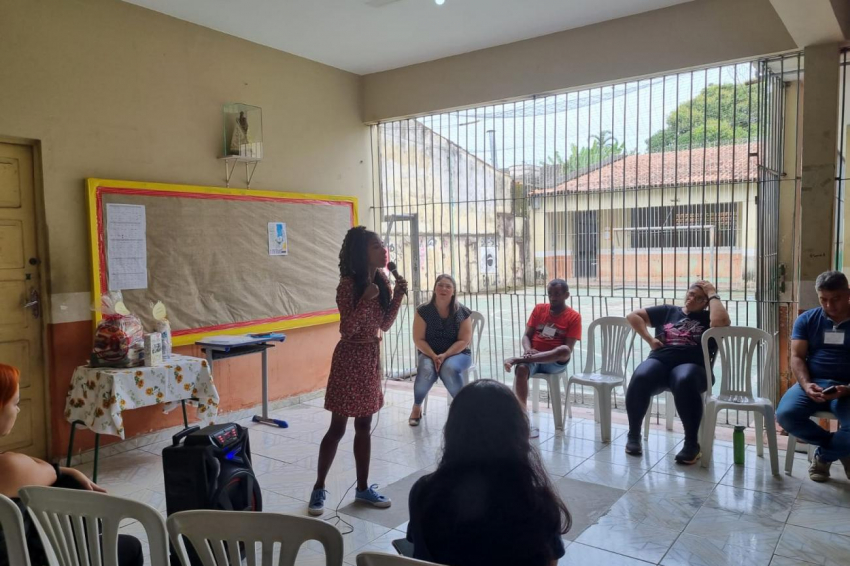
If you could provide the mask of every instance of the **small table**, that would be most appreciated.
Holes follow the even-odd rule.
[[[258,335],[224,336],[209,337],[195,343],[201,347],[206,355],[207,361],[212,368],[213,361],[257,353],[262,353],[262,419],[268,419],[268,356],[267,351],[275,346],[274,342],[284,342],[286,338],[285,334],[275,333]]]
[[[218,413],[219,396],[212,379],[211,366],[206,359],[179,355],[174,355],[161,365],[126,368],[104,368],[81,366],[74,371],[66,401],[65,417],[72,425],[66,466],[70,466],[76,427],[79,424],[95,432],[95,451],[93,481],[96,481],[100,434],[110,434],[124,439],[123,412],[126,410],[155,405],[163,405],[166,411],[172,409],[178,401],[183,407],[184,426],[189,426],[184,403],[190,401],[197,404],[199,413],[213,422]]]

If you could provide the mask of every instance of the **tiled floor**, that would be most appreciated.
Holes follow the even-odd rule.
[[[754,446],[748,447],[745,467],[733,465],[731,443],[718,440],[710,468],[676,466],[673,459],[682,439],[681,433],[653,430],[642,458],[627,457],[623,452],[625,426],[615,423],[612,444],[603,444],[593,419],[569,419],[566,432],[555,431],[550,412],[532,416],[541,433],[537,443],[547,469],[574,515],[574,529],[565,536],[567,552],[560,564],[638,565],[647,563],[669,565],[850,565],[850,484],[838,463],[832,468],[833,481],[819,485],[807,479],[805,455],[797,455],[793,476],[772,477],[768,460],[756,457]],[[241,421],[251,429],[251,444],[266,510],[306,515],[306,502],[314,482],[318,447],[330,419],[320,398],[275,412],[291,424],[286,430]],[[435,464],[447,411],[444,400],[435,395],[419,428],[406,425],[413,395],[407,390],[391,389],[374,431],[370,482],[385,488]],[[166,513],[160,452],[167,443],[160,442],[101,459],[99,483],[115,494],[143,501]],[[370,550],[394,552],[390,541],[405,536],[406,518],[392,528],[341,513],[343,519],[354,526],[354,532],[344,535],[346,564],[354,565],[357,553]],[[353,431],[348,430],[328,479],[328,517],[337,505],[341,508],[353,502],[354,462],[351,454]],[[308,544],[300,552],[298,565],[325,564],[320,545]],[[130,524],[123,531],[143,537],[137,524]],[[395,500],[396,505],[406,506],[406,501]],[[80,467],[90,473],[90,463]]]

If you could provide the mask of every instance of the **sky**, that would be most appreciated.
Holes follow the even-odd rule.
[[[571,145],[585,147],[592,143],[591,136],[607,130],[621,143],[625,143],[627,152],[647,153],[647,140],[664,126],[666,116],[682,104],[699,94],[706,85],[738,83],[740,88],[758,88],[745,86],[757,78],[757,69],[754,64],[744,63],[702,70],[690,71],[654,78],[553,95],[536,97],[532,100],[501,104],[422,117],[418,121],[459,145],[467,151],[492,164],[494,147],[497,168],[523,164],[539,164],[554,157],[556,151],[566,160]]]

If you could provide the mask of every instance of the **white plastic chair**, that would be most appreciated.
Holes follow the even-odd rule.
[[[673,430],[673,423],[676,413],[674,399],[669,389],[665,389],[663,393],[665,396],[665,410],[666,430],[671,431]],[[651,419],[651,403],[650,406],[650,410],[648,410],[645,416],[644,429],[644,438],[645,440],[649,438],[650,425]]]
[[[754,328],[729,326],[710,329],[703,334],[702,345],[708,382],[707,391],[711,391],[712,386],[711,379],[712,371],[709,354],[709,341],[715,339],[718,348],[715,362],[719,361],[717,370],[720,374],[720,392],[717,396],[707,395],[706,400],[702,444],[702,467],[708,467],[712,455],[717,415],[720,410],[729,409],[754,412],[757,449],[757,455],[763,458],[763,425],[767,433],[772,474],[779,475],[778,454],[776,432],[775,413],[772,401],[768,398],[760,396],[767,387],[760,383],[754,395],[752,388],[753,365],[759,363],[757,356],[761,353],[762,382],[766,382],[774,377],[771,371],[774,341],[770,334],[760,329]]]
[[[170,537],[183,566],[190,566],[184,538],[190,542],[204,566],[223,566],[243,564],[240,554],[240,542],[244,543],[244,552],[247,566],[273,566],[275,545],[279,543],[279,558],[276,566],[293,566],[302,543],[311,540],[318,540],[324,547],[327,566],[341,566],[343,559],[343,536],[337,528],[323,521],[306,517],[276,513],[197,510],[176,513],[168,517],[167,526]],[[260,543],[260,554],[255,548]]]
[[[480,379],[479,373],[477,368],[478,354],[480,347],[480,343],[485,325],[485,317],[479,312],[473,311],[470,316],[472,323],[472,336],[470,342],[472,365],[466,370],[462,374],[464,385],[467,385],[470,381],[470,374],[474,375],[474,380]],[[424,400],[422,411],[423,416],[427,410],[429,393]],[[447,406],[451,405],[452,396],[447,393]]]
[[[429,565],[436,566],[436,563],[418,560],[402,556],[384,553],[372,552],[359,553],[356,559],[356,566],[418,566]]]
[[[17,505],[10,499],[0,494],[0,527],[2,527],[2,534],[5,538],[8,564],[16,566],[30,566],[30,562],[24,535],[24,527],[22,515]]]
[[[548,389],[549,397],[556,428],[556,430],[564,430],[564,418],[562,410],[561,385],[562,379],[566,384],[567,366],[565,365],[563,370],[559,372],[550,374],[546,373],[537,373],[529,376],[529,385],[531,389],[532,405],[532,412],[536,413],[539,412],[539,385],[540,381],[546,382]],[[516,392],[516,379],[514,379],[513,391]]]
[[[22,488],[19,493],[38,527],[44,544],[52,549],[58,566],[118,566],[117,545],[120,522],[125,519],[138,521],[145,528],[150,548],[151,566],[168,566],[168,545],[165,524],[157,510],[146,504],[127,499],[90,491],[36,486]],[[79,556],[76,549],[86,549],[87,556]]]
[[[785,467],[785,471],[787,475],[791,475],[793,467],[795,450],[796,450],[797,439],[789,433],[786,452]],[[837,416],[828,411],[818,411],[811,416],[812,420],[828,419],[829,420],[837,420]],[[811,463],[814,454],[815,446],[808,444],[808,459]]]
[[[600,423],[602,442],[611,442],[612,393],[615,387],[623,386],[625,382],[627,366],[633,347],[634,331],[628,321],[622,317],[602,317],[592,322],[587,333],[589,338],[584,371],[565,379],[566,405],[567,413],[571,418],[570,389],[571,383],[591,387],[595,389],[595,420]],[[602,364],[597,367],[596,358],[598,345]],[[596,335],[598,328],[601,344],[597,344]]]

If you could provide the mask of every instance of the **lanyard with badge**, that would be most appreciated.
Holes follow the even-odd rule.
[[[553,338],[556,336],[557,328],[550,320],[544,324],[543,328],[540,332],[542,337],[547,338]],[[551,317],[551,312],[548,316]]]
[[[844,330],[839,330],[836,324],[833,329],[824,331],[824,345],[844,345],[844,334],[845,334]]]

